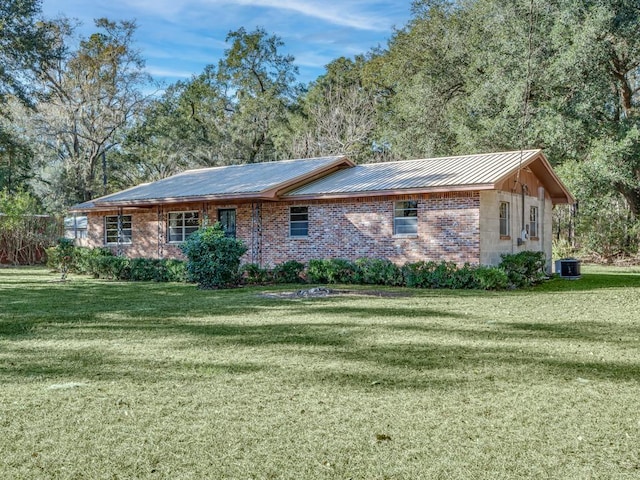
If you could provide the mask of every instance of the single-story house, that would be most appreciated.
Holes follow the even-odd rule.
[[[289,260],[306,261],[316,258],[386,258],[400,264],[409,261],[428,260],[491,265],[499,263],[501,254],[525,250],[544,251],[551,267],[552,209],[555,204],[574,203],[572,197],[540,149],[356,165],[345,155],[217,167],[191,170],[154,182],[141,185],[74,206],[70,211],[87,216],[87,239],[76,240],[80,245],[112,248],[115,252],[131,257],[181,257],[179,245],[205,222],[220,221],[227,234],[243,240],[248,247],[244,261],[270,266]]]

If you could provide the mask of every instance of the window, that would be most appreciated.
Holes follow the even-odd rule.
[[[132,243],[132,215],[116,215],[114,216],[105,216],[105,244],[128,244]]]
[[[538,206],[530,206],[529,225],[529,236],[530,238],[534,237],[538,237]]]
[[[87,216],[78,216],[74,215],[74,216],[64,218],[64,237],[71,239],[84,239],[88,238],[88,221]]]
[[[399,202],[395,202],[394,207],[394,226],[393,231],[394,235],[418,235],[418,216],[417,201],[401,201]]]
[[[218,209],[218,219],[227,237],[236,238],[236,209]]]
[[[302,207],[290,207],[290,237],[307,237],[309,224],[308,207],[304,206]]]
[[[187,212],[170,212],[168,215],[168,232],[169,242],[183,242],[193,233],[199,229],[199,212],[195,211],[189,211]]]
[[[510,204],[507,202],[500,202],[499,215],[499,232],[501,237],[506,237],[510,236]]]

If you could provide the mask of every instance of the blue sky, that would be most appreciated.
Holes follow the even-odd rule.
[[[293,55],[300,72],[299,81],[307,83],[323,73],[325,64],[341,56],[352,57],[379,45],[385,46],[395,27],[402,28],[410,17],[411,0],[389,1],[361,0],[95,0],[43,0],[42,5],[44,16],[53,17],[61,14],[80,20],[83,25],[81,32],[85,36],[93,32],[93,18],[106,17],[112,20],[135,19],[138,25],[136,44],[146,61],[147,70],[155,79],[170,83],[200,73],[207,64],[217,63],[228,46],[224,41],[228,32],[243,26],[250,32],[260,25],[269,33],[278,35],[285,43],[284,52]]]

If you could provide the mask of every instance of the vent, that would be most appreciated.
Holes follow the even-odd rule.
[[[563,278],[574,279],[580,278],[580,262],[579,260],[568,258],[570,259],[560,259],[555,262],[555,271],[559,276]]]

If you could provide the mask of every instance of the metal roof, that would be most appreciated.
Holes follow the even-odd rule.
[[[256,199],[273,200],[280,198],[302,199],[315,198],[340,198],[355,195],[399,194],[429,191],[492,189],[522,168],[529,167],[547,188],[554,203],[566,203],[574,201],[539,149],[509,152],[493,153],[357,165],[344,156],[335,156],[217,167],[186,171],[159,181],[138,186],[71,207],[70,211],[84,211],[127,206],[141,206],[197,201],[223,201],[231,199],[252,200]]]
[[[291,191],[285,196],[290,197],[391,191],[434,188],[463,187],[482,185],[493,185],[526,164],[540,154],[541,150],[520,151],[435,158],[360,165],[339,171]]]
[[[89,209],[102,206],[141,203],[149,203],[155,201],[174,200],[236,195],[250,195],[268,191],[317,173],[321,173],[342,164],[352,166],[351,162],[343,156],[331,156],[307,159],[289,160],[206,168],[186,171],[158,181],[141,185],[74,206],[71,210]]]

